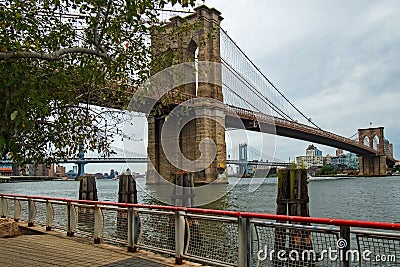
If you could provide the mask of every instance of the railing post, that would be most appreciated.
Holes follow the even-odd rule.
[[[135,216],[135,212],[133,207],[129,207],[128,210],[128,252],[136,252],[135,239],[136,233]]]
[[[251,233],[250,222],[248,218],[243,218],[239,217],[238,219],[239,241],[239,246],[238,253],[239,251],[238,260],[238,266],[243,267],[250,267],[251,265]]]
[[[20,218],[21,210],[21,205],[19,200],[15,198],[14,199],[14,219],[15,223],[16,221],[17,223]]]
[[[94,228],[94,242],[95,244],[99,244],[100,243],[103,230],[103,215],[101,209],[101,208],[96,205],[95,206],[95,212],[94,217],[95,215]]]
[[[72,237],[74,236],[74,234],[76,227],[76,212],[75,208],[71,202],[69,201],[67,204],[67,236]]]
[[[342,267],[349,267],[350,265],[350,260],[348,257],[348,253],[347,253],[350,249],[350,245],[351,240],[350,235],[351,235],[350,231],[350,227],[346,226],[340,226],[340,240],[337,242],[337,246],[339,249],[341,264]]]
[[[185,220],[182,211],[176,211],[175,214],[175,263],[181,265],[179,264],[183,264],[184,243],[185,229]]]
[[[8,205],[7,199],[5,197],[1,197],[2,207],[1,214],[1,218],[5,218],[7,217]]]
[[[54,210],[52,205],[50,201],[48,199],[46,202],[46,231],[50,231],[53,225],[54,219]]]
[[[36,214],[36,206],[34,202],[31,198],[28,198],[28,227],[32,227],[34,225],[34,221]]]

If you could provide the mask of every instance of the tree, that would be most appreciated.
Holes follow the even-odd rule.
[[[330,175],[334,174],[334,170],[332,165],[324,165],[321,169],[321,175]]]
[[[393,169],[393,171],[395,171],[400,172],[400,165],[395,165]]]
[[[114,126],[107,123],[112,115],[111,111],[94,107],[91,104],[120,108],[128,104],[129,92],[149,76],[150,64],[149,29],[158,25],[158,16],[161,9],[168,5],[180,4],[185,7],[194,5],[194,0],[138,0],[134,1],[80,0],[46,0],[36,1],[0,1],[0,100],[2,120],[0,127],[0,150],[2,158],[11,158],[18,163],[48,163],[69,157],[76,157],[82,144],[86,150],[96,150],[105,154],[110,153],[110,137],[113,133],[106,129]]]

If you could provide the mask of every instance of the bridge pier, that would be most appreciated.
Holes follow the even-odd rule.
[[[386,157],[387,156],[381,155],[365,155],[359,157],[359,176],[384,176],[387,174]]]
[[[209,83],[195,81],[196,63],[195,63],[193,69],[188,69],[188,73],[179,73],[179,75],[193,75],[193,82],[170,89],[171,96],[165,95],[160,102],[164,103],[162,109],[154,112],[148,116],[148,154],[149,160],[146,178],[146,184],[155,184],[172,182],[172,178],[176,173],[181,171],[193,173],[193,179],[195,184],[207,184],[212,182],[227,183],[227,177],[221,174],[221,170],[225,169],[226,164],[225,119],[221,81],[222,72],[220,68],[206,70]],[[221,63],[220,52],[220,41],[219,26],[222,18],[216,9],[203,6],[195,8],[195,13],[184,18],[177,16],[172,19],[160,29],[152,33],[152,50],[157,61],[163,63],[153,69],[153,73],[160,71],[174,64],[179,64],[188,62],[210,62]],[[168,136],[165,140],[173,140],[179,137],[179,144],[163,144],[161,132],[167,123],[166,119],[177,106],[189,98],[197,99],[194,105],[185,110],[188,117],[182,116],[182,120],[186,120],[176,138],[176,133],[162,132]],[[191,161],[196,170],[185,168],[183,164],[176,164],[187,160]],[[166,146],[174,146],[172,155],[165,150]],[[182,77],[170,77],[173,81],[182,79]],[[177,121],[175,128],[181,128]],[[203,162],[212,162],[207,165]],[[179,34],[183,30],[185,34]]]
[[[164,148],[171,144],[163,144],[161,138],[161,134],[165,121],[163,118],[157,118],[154,116],[149,116],[148,121],[148,132],[149,136],[148,143],[148,151],[149,161],[147,170],[146,181],[147,184],[156,184],[172,182],[172,178],[177,172],[186,171],[194,173],[193,180],[195,184],[207,184],[216,181],[219,183],[227,183],[227,175],[221,175],[221,169],[225,169],[226,163],[226,151],[224,121],[224,114],[222,109],[218,107],[209,108],[202,107],[193,111],[196,118],[188,122],[182,129],[179,134],[179,144],[172,155],[170,154],[166,155]],[[195,172],[188,170],[181,170],[174,163],[180,162],[185,159],[187,159],[193,162],[193,166],[202,170]],[[177,138],[174,136],[168,136],[167,139]],[[202,143],[203,139],[214,142],[206,142]],[[199,160],[202,156],[204,160]]]
[[[359,143],[368,146],[376,151],[376,155],[359,155],[359,176],[383,176],[387,174],[387,161],[385,148],[384,127],[375,127],[377,128],[358,129]]]

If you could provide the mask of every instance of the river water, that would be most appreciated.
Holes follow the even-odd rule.
[[[338,178],[328,177],[310,181],[309,185],[310,207],[310,216],[375,221],[400,222],[400,175],[390,177],[364,177]],[[230,183],[236,186],[226,186],[231,189],[221,198],[204,207],[208,208],[267,213],[276,213],[276,202],[277,178],[263,179],[247,179],[229,178]],[[79,181],[44,181],[42,182],[0,183],[0,193],[7,193],[48,196],[78,199]],[[98,196],[101,201],[117,201],[118,191],[118,181],[112,180],[97,180]],[[146,193],[152,189],[145,185],[144,179],[138,179],[138,198],[140,203],[155,204],[160,204]],[[257,190],[250,192],[250,183],[258,185]]]

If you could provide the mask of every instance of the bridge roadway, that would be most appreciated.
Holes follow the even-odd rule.
[[[342,149],[346,151],[352,152],[358,155],[377,155],[377,151],[370,147],[348,138],[321,129],[267,114],[260,112],[253,111],[230,105],[225,105],[225,128],[231,128],[242,129],[244,124],[246,130],[261,132],[306,141],[313,142],[335,148]],[[137,112],[147,112],[147,107],[155,105],[155,101],[152,97],[148,96],[143,98],[142,102],[136,101],[129,103],[129,110],[133,109]],[[179,99],[175,99],[176,103],[172,105],[180,105],[182,101],[186,101],[181,105],[191,106],[195,96],[184,94]],[[389,155],[386,155],[387,162],[393,164],[397,161]],[[238,116],[241,120],[243,125],[239,123]]]
[[[377,151],[363,144],[361,144],[351,139],[326,131],[299,123],[283,119],[269,115],[232,106],[226,106],[225,111],[225,126],[228,128],[242,128],[242,125],[239,124],[237,118],[239,116],[244,125],[247,130],[261,132],[307,141],[313,142],[345,150],[360,155],[376,155]],[[386,155],[388,161],[393,163],[396,161],[390,156]]]

